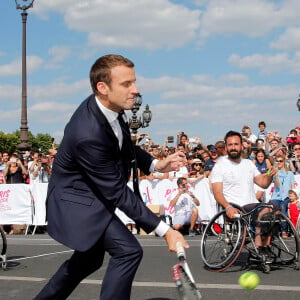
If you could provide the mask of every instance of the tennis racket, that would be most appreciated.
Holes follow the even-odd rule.
[[[178,289],[180,299],[183,300],[198,300],[202,298],[200,292],[197,288],[193,277],[187,262],[186,259],[185,251],[181,243],[179,242],[178,241],[176,245],[177,255],[180,263],[177,264],[172,267],[172,275],[174,282],[175,282]]]

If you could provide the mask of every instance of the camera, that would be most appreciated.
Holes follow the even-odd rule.
[[[174,143],[174,136],[168,136],[167,138],[167,142],[170,143]]]
[[[17,159],[15,158],[11,158],[10,161],[11,162],[15,163],[16,161],[17,163]]]
[[[246,137],[247,139],[248,135],[247,133],[246,133],[241,133],[242,137]]]
[[[251,151],[258,151],[258,144],[255,143],[251,145]]]
[[[181,186],[182,188],[186,188],[186,184],[183,183]]]

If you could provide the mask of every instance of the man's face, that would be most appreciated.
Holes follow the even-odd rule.
[[[182,152],[185,152],[184,146],[180,146],[182,145],[178,146],[177,147],[177,151],[180,152],[178,151]]]
[[[98,91],[104,96],[100,98],[105,102],[103,103],[107,108],[119,113],[122,110],[132,110],[134,103],[134,99],[137,93],[139,93],[138,89],[136,85],[136,81],[135,72],[133,68],[126,67],[126,66],[121,65],[111,68],[111,82],[110,86],[103,82],[98,82],[97,87]]]
[[[277,140],[272,140],[270,143],[272,149],[273,149],[277,148],[279,144]]]
[[[3,152],[2,157],[3,162],[7,163],[9,158],[9,157],[8,153],[4,153]]]
[[[265,129],[265,126],[262,124],[261,125],[260,123],[259,128],[262,133]]]
[[[228,137],[226,141],[226,146],[228,157],[235,160],[235,159],[239,159],[241,156],[242,151],[243,149],[240,138],[237,136],[230,136],[232,137]]]
[[[293,149],[296,157],[300,157],[300,145],[295,145]]]
[[[187,180],[183,180],[183,182],[179,185],[180,189],[181,187],[185,192],[188,188]]]
[[[251,130],[249,129],[244,129],[244,133],[248,134],[247,135],[247,137],[250,137],[251,133]]]

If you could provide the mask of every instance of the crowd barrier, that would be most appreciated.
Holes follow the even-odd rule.
[[[46,225],[46,214],[45,203],[48,183],[37,183],[32,185],[22,184],[0,184],[0,224],[16,224],[39,225]],[[177,190],[176,180],[163,179],[165,180],[142,180],[139,187],[143,200],[146,204],[156,204],[164,206],[165,216],[172,216],[174,212],[170,205],[170,200],[174,197]],[[208,220],[212,218],[217,211],[216,202],[210,188],[208,179],[205,178],[190,184],[190,189],[200,201],[199,212],[199,216],[201,220]],[[266,191],[266,201],[270,200],[273,186],[271,185]],[[300,193],[300,175],[296,175],[297,188]],[[132,188],[132,183],[127,184]]]

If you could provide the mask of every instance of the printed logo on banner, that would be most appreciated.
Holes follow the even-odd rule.
[[[168,188],[167,188],[164,195],[164,203],[168,205],[166,207],[166,205],[164,206],[165,210],[165,215],[170,215],[171,217],[174,213],[175,209],[170,207],[170,202],[172,199],[171,195],[172,197],[173,192],[178,190],[178,188],[172,188],[174,189]]]
[[[11,210],[11,208],[8,204],[10,195],[10,189],[6,189],[8,190],[4,190],[0,191],[0,211],[4,211]]]

